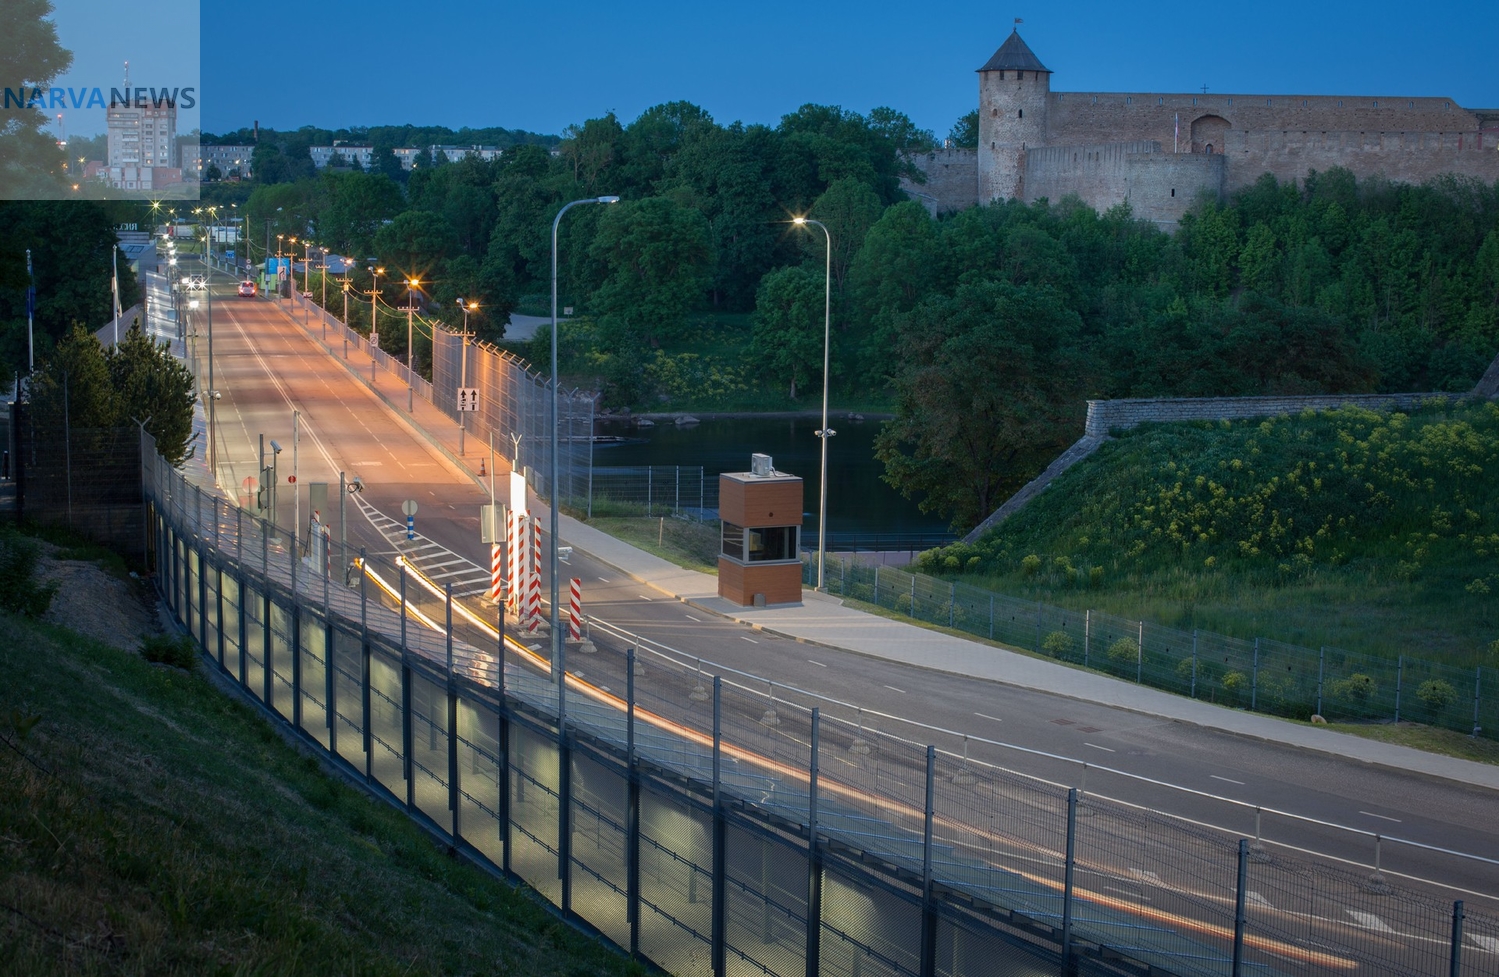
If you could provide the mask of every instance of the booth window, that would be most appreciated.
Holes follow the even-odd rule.
[[[724,522],[722,526],[722,555],[745,563],[756,562],[787,561],[798,559],[799,527],[792,526],[753,528],[747,528]]]

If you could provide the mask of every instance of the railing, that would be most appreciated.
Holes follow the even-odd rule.
[[[1490,668],[1465,669],[1404,654],[1393,660],[1327,647],[1312,649],[1263,638],[1241,639],[1202,630],[1187,631],[1090,610],[1065,609],[889,567],[874,567],[841,557],[824,566],[825,585],[831,593],[873,603],[905,615],[1100,671],[1129,681],[1212,702],[1305,721],[1316,714],[1326,719],[1416,721],[1476,736],[1499,737],[1499,676]],[[804,562],[804,582],[815,582],[815,561]]]
[[[995,973],[1236,975],[1311,972],[1489,975],[1499,973],[1499,919],[1468,912],[1398,874],[1419,851],[1402,847],[1370,867],[1308,855],[1268,834],[1230,833],[1025,775],[895,735],[889,718],[693,660],[632,634],[596,625],[588,643],[564,646],[588,674],[560,684],[532,641],[502,645],[483,615],[382,557],[347,560],[328,542],[290,543],[273,528],[195,487],[157,459],[150,445],[143,451],[154,576],[168,605],[213,663],[268,715],[464,854],[532,885],[563,912],[673,973],[978,975]]]

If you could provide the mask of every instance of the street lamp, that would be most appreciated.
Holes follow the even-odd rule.
[[[831,237],[827,227],[819,221],[803,217],[795,217],[792,222],[799,226],[814,225],[823,230],[826,242],[824,352],[822,413],[822,427],[815,432],[821,443],[821,466],[818,543],[817,591],[824,591],[824,578],[827,508],[828,458],[828,439],[837,433],[828,426],[828,405],[830,350],[831,241]]]
[[[549,487],[550,511],[550,626],[553,645],[551,658],[553,677],[558,682],[560,714],[565,684],[561,658],[562,644],[559,627],[559,570],[558,531],[559,523],[558,504],[559,456],[558,408],[559,386],[557,345],[558,341],[557,291],[558,283],[558,228],[563,217],[571,207],[587,204],[613,204],[619,202],[620,197],[611,195],[572,201],[564,205],[554,218],[551,237],[551,346],[550,447],[551,451]]]
[[[470,312],[478,310],[479,306],[476,301],[466,300],[460,297],[456,301],[464,316],[463,325],[460,367],[460,377],[459,388],[467,389],[466,359],[467,347],[469,343],[468,318]],[[466,412],[460,412],[460,456],[463,452],[463,440],[466,429]]]
[[[371,265],[368,269],[372,276],[372,287],[370,293],[372,306],[371,319],[371,344],[375,349],[379,348],[377,321],[377,305],[379,292],[378,283],[378,276],[384,273],[384,268]]]
[[[413,325],[415,302],[414,296],[421,283],[418,279],[412,278],[407,280],[408,290],[408,335],[407,356],[408,384],[408,413],[414,412],[414,362]]]

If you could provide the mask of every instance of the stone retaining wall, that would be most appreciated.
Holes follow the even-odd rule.
[[[1299,413],[1306,410],[1327,411],[1353,405],[1376,410],[1410,410],[1431,399],[1451,400],[1459,395],[1449,393],[1400,393],[1392,394],[1273,396],[1226,398],[1149,398],[1088,401],[1085,436],[1103,437],[1116,430],[1125,430],[1147,422],[1167,423],[1205,420],[1209,421],[1246,419]]]

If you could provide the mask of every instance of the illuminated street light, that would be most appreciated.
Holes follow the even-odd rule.
[[[818,540],[817,590],[822,591],[824,586],[828,477],[828,439],[837,433],[828,426],[828,406],[830,347],[831,243],[831,237],[827,227],[819,221],[803,217],[795,217],[792,222],[799,226],[813,225],[823,229],[826,245],[825,289],[825,312],[822,417],[821,428],[815,432],[821,443],[821,467]]]

